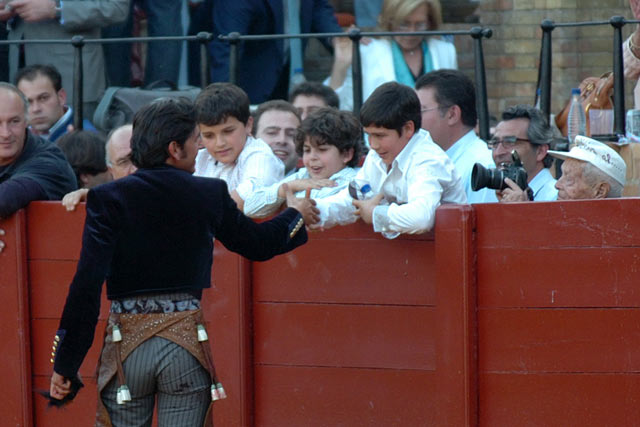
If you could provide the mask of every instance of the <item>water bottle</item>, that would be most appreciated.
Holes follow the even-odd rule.
[[[586,135],[586,118],[584,110],[580,101],[580,89],[574,88],[571,92],[571,102],[567,121],[568,127],[568,140],[570,148],[574,146],[574,140],[577,135]]]

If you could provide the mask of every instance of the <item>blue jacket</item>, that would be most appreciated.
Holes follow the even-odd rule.
[[[211,76],[213,82],[225,82],[229,80],[229,43],[216,39],[219,34],[225,35],[235,31],[243,35],[282,34],[284,30],[283,0],[215,0],[213,8],[214,39],[210,45],[211,61]],[[264,41],[252,41],[241,43],[238,50],[238,85],[248,93],[251,103],[256,104],[266,101],[273,91],[287,61],[284,57],[284,44],[282,40],[268,40]],[[337,24],[332,7],[327,0],[300,0],[301,17],[300,22],[302,33],[342,32],[341,27]],[[328,42],[324,41],[328,48]]]

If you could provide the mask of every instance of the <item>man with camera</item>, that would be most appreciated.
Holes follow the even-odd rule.
[[[494,137],[487,143],[492,152],[494,162],[503,173],[505,185],[488,187],[496,189],[496,196],[500,202],[532,201],[551,201],[557,199],[558,191],[555,187],[556,180],[551,175],[549,168],[554,160],[548,153],[552,139],[552,131],[540,110],[528,105],[516,105],[505,110],[502,115],[502,121],[497,124]],[[516,182],[522,173],[517,167],[513,167],[515,157],[519,157],[523,168],[526,173],[526,181],[527,187],[523,189]],[[511,155],[514,150],[517,156]]]

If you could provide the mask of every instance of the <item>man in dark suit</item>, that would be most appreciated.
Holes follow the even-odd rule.
[[[285,34],[285,8],[291,0],[216,0],[213,7],[214,39],[210,46],[212,82],[224,82],[229,80],[229,43],[216,39],[219,34],[225,35],[231,32],[238,32],[243,35],[254,34]],[[237,84],[247,92],[252,104],[258,104],[270,99],[288,99],[289,75],[289,61],[287,44],[281,40],[246,41],[239,45]],[[297,0],[300,4],[300,33],[342,32],[341,27],[337,23],[331,6],[327,0]],[[329,42],[324,39],[323,43],[330,49]]]
[[[219,397],[223,389],[215,377],[199,307],[203,289],[210,287],[213,256],[213,238],[217,239],[230,250],[254,260],[265,260],[293,249],[307,241],[303,216],[313,222],[317,211],[309,199],[296,199],[289,190],[288,202],[291,207],[269,221],[258,224],[245,217],[237,208],[222,180],[192,176],[200,138],[194,105],[189,101],[164,98],[142,108],[134,117],[132,141],[132,161],[139,169],[132,175],[92,189],[88,193],[82,251],[54,342],[53,372],[50,389],[51,399],[65,399],[78,382],[77,372],[92,342],[99,312],[101,287],[105,277],[111,309],[98,378],[98,424],[141,425],[151,419],[157,394],[159,425],[184,426],[203,425],[211,401]]]

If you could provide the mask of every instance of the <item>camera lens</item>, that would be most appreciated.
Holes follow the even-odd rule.
[[[506,184],[504,184],[504,174],[502,169],[488,169],[477,162],[473,167],[472,171],[471,182],[472,190],[477,191],[484,188],[488,188],[497,190],[501,190],[505,188]]]

